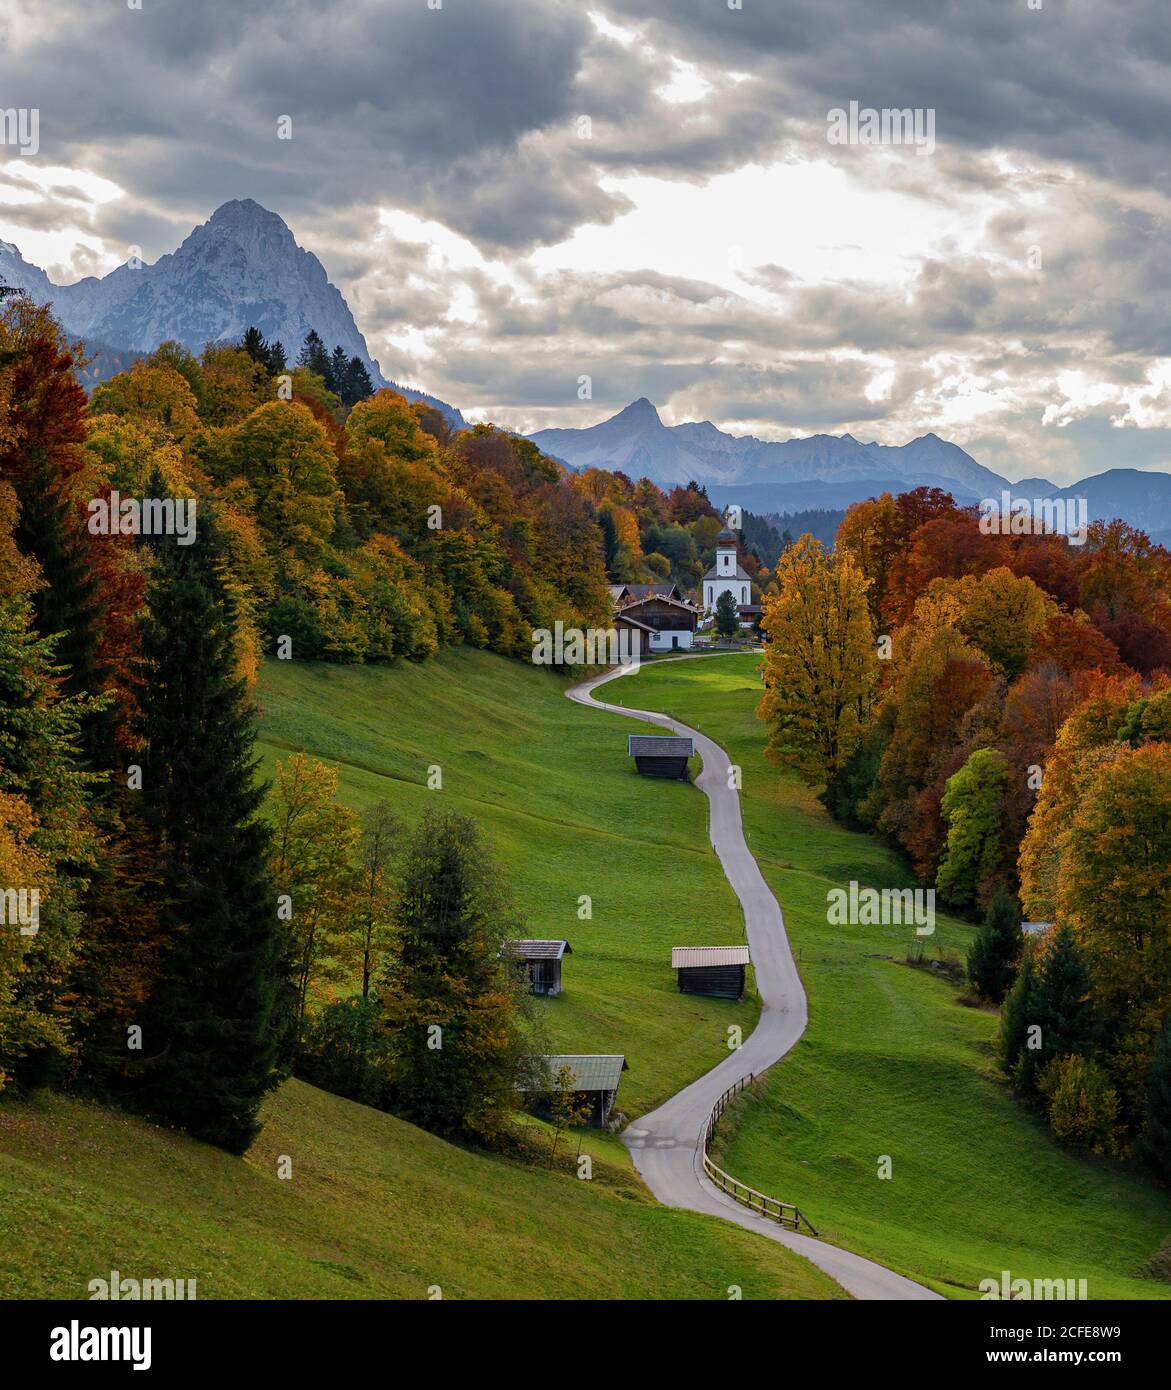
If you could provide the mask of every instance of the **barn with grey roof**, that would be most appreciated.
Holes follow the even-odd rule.
[[[683,778],[687,776],[689,761],[695,751],[692,737],[672,736],[628,735],[628,756],[634,757],[637,771],[641,774],[670,778]]]
[[[555,1054],[544,1057],[549,1079],[543,1088],[528,1087],[524,1089],[537,1090],[534,1108],[538,1114],[548,1111],[549,1090],[563,1067],[570,1071],[577,1104],[589,1104],[588,1125],[602,1129],[608,1122],[615,1102],[622,1071],[629,1069],[623,1054]]]

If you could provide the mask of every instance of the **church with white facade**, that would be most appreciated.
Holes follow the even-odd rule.
[[[739,563],[737,539],[733,531],[725,527],[716,538],[716,563],[704,576],[702,583],[702,605],[707,615],[713,615],[721,593],[730,591],[743,620],[747,615],[742,610],[752,609],[751,594],[751,578]]]

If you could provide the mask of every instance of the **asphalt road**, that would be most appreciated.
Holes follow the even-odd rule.
[[[876,1263],[814,1237],[790,1231],[734,1202],[703,1173],[700,1140],[711,1110],[719,1096],[741,1078],[767,1070],[796,1044],[807,1026],[807,1002],[785,931],[782,911],[747,846],[743,833],[738,791],[729,786],[729,756],[709,737],[666,715],[612,705],[593,697],[597,687],[623,675],[621,667],[568,689],[567,696],[578,703],[655,723],[693,738],[704,765],[696,783],[709,799],[709,837],[726,875],[743,908],[746,933],[762,1008],[757,1026],[749,1036],[717,1066],[649,1114],[634,1121],[622,1135],[644,1180],[660,1203],[721,1216],[792,1249],[818,1266],[858,1299],[938,1299],[942,1296]],[[769,1195],[801,1205],[801,1193],[776,1192]],[[680,945],[706,944],[684,930]],[[695,661],[704,657],[668,658]]]

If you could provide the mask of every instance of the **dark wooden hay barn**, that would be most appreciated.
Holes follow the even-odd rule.
[[[564,955],[573,953],[568,940],[534,939],[525,939],[504,943],[503,951],[523,964],[527,971],[531,990],[534,994],[553,996],[562,991],[562,960]]]
[[[745,988],[745,971],[749,961],[748,947],[739,945],[715,947],[672,947],[672,968],[677,971],[679,992],[736,1000],[742,998]]]
[[[637,771],[641,774],[669,778],[685,778],[688,772],[688,763],[694,751],[693,738],[680,736],[660,736],[628,735],[628,755],[634,757]]]
[[[550,1083],[562,1067],[568,1067],[573,1074],[575,1096],[579,1104],[588,1102],[590,1107],[588,1126],[602,1129],[608,1122],[616,1099],[621,1073],[629,1068],[623,1055],[619,1054],[563,1055],[549,1055],[545,1057]],[[548,1092],[543,1090],[536,1096],[533,1108],[537,1114],[548,1114]]]

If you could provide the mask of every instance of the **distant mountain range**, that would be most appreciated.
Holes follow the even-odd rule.
[[[1064,488],[1039,477],[1013,483],[979,463],[959,446],[930,432],[898,447],[860,442],[851,435],[819,435],[779,442],[725,433],[709,421],[667,426],[645,396],[596,426],[578,429],[544,429],[529,436],[542,450],[577,470],[590,466],[621,471],[636,479],[644,476],[666,488],[696,480],[721,508],[735,503],[756,514],[773,515],[818,508],[844,509],[854,502],[888,491],[894,493],[919,486],[934,486],[950,492],[962,505],[1010,492],[1014,498],[1085,498],[1090,520],[1120,518],[1150,533],[1166,533],[1171,525],[1171,474],[1116,468]]]
[[[316,256],[299,246],[283,218],[248,198],[225,203],[175,250],[152,264],[126,264],[104,276],[56,286],[40,268],[25,261],[16,246],[0,240],[0,279],[51,305],[68,333],[84,340],[95,360],[83,375],[88,386],[122,369],[169,338],[197,352],[208,342],[237,341],[252,324],[271,340],[280,340],[293,362],[310,327],[316,329],[330,350],[336,344],[365,361],[374,382],[437,407],[456,429],[466,424],[458,409],[419,389],[386,381],[345,301]],[[543,430],[529,436],[546,452],[575,470],[592,465],[650,479],[666,488],[697,480],[720,507],[735,503],[762,516],[818,509],[842,510],[862,498],[924,485],[944,488],[964,504],[999,495],[1006,488],[1016,497],[1086,497],[1090,519],[1121,518],[1171,543],[1171,474],[1115,468],[1063,489],[1039,477],[1012,484],[954,444],[930,432],[898,447],[825,434],[778,442],[726,433],[709,421],[667,426],[645,396],[596,426]]]
[[[176,251],[151,264],[130,261],[101,278],[89,277],[70,285],[54,285],[42,269],[25,261],[16,246],[0,240],[0,278],[40,302],[48,302],[69,334],[81,338],[98,358],[86,384],[123,369],[128,362],[172,338],[197,353],[209,342],[238,341],[249,326],[256,326],[269,340],[280,340],[293,363],[309,330],[315,328],[330,351],[337,344],[364,361],[376,385],[388,385],[340,291],[331,283],[318,257],[300,247],[283,219],[249,198],[224,203],[207,222],[195,228]],[[435,405],[458,427],[465,423],[456,409],[419,390],[395,385],[405,396]]]

